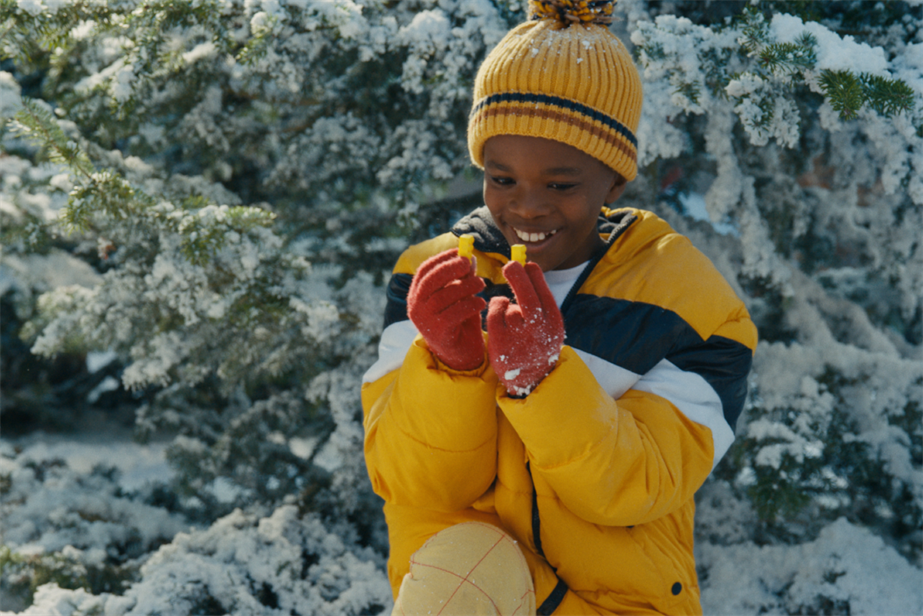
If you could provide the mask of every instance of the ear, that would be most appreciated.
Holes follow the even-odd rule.
[[[607,194],[605,203],[608,205],[615,203],[622,195],[627,185],[627,181],[620,173],[614,173],[615,176],[612,181],[612,184]]]

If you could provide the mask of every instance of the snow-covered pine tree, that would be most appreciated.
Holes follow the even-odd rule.
[[[121,383],[137,398],[139,434],[168,428],[178,435],[169,451],[179,476],[172,508],[208,524],[210,513],[249,508],[191,536],[180,536],[136,573],[129,591],[39,591],[35,611],[66,599],[84,611],[143,614],[165,609],[150,598],[172,596],[176,609],[274,612],[299,601],[319,613],[373,613],[388,600],[371,573],[346,561],[382,562],[361,545],[383,550],[379,513],[362,468],[357,380],[374,355],[385,270],[407,242],[441,229],[474,198],[446,199],[443,184],[467,169],[463,134],[477,60],[522,14],[516,4],[486,0],[370,3],[293,1],[112,2],[0,1],[0,113],[17,120],[0,126],[4,248],[4,293],[27,323],[19,332],[39,355],[90,350],[117,354]],[[700,494],[698,550],[707,613],[920,612],[923,600],[912,592],[881,594],[874,568],[887,566],[894,579],[919,581],[923,488],[921,329],[923,194],[923,7],[917,2],[653,2],[621,0],[621,35],[634,44],[645,83],[645,109],[639,134],[643,171],[621,203],[658,211],[709,255],[745,298],[760,329],[750,401],[738,428],[738,442]],[[202,574],[193,584],[190,563],[224,562],[225,534],[246,545],[275,541],[283,553],[270,558],[255,547],[235,556],[236,585]],[[0,488],[26,499],[37,472],[22,471],[7,453]],[[83,272],[82,286],[58,286],[33,274],[41,263]],[[273,578],[264,571],[303,562],[302,576]],[[300,506],[305,526],[299,530],[286,506],[287,501]],[[865,561],[845,554],[849,546],[863,546]],[[742,559],[752,566],[746,581],[740,581]]]
[[[365,483],[355,450],[360,434],[350,393],[369,355],[380,317],[380,294],[371,284],[398,252],[407,234],[400,221],[437,195],[434,181],[450,179],[464,167],[463,146],[455,131],[466,115],[467,87],[478,56],[507,28],[496,7],[487,2],[466,2],[427,9],[411,4],[357,5],[349,2],[257,4],[222,2],[99,5],[79,2],[58,5],[6,4],[4,54],[22,82],[29,75],[39,82],[8,130],[13,153],[37,141],[43,148],[36,155],[71,171],[68,203],[60,220],[33,220],[18,226],[23,232],[55,239],[67,231],[99,245],[103,278],[98,288],[62,288],[40,300],[40,312],[22,335],[34,339],[33,351],[48,356],[76,346],[117,352],[126,364],[121,383],[149,399],[138,416],[141,431],[167,427],[181,432],[171,455],[184,471],[184,487],[216,513],[223,512],[206,488],[217,475],[230,476],[251,500],[274,502],[305,489],[312,497],[332,479],[313,462],[316,456],[351,462],[344,503]],[[294,455],[288,442],[293,436],[313,443],[310,455]],[[334,455],[337,442],[349,455]]]
[[[359,4],[340,2],[247,2],[1,3],[2,110],[16,120],[2,125],[5,259],[11,266],[10,302],[28,323],[17,332],[37,354],[50,357],[70,350],[115,354],[121,363],[120,384],[138,398],[138,436],[164,430],[177,434],[167,454],[177,470],[176,497],[145,495],[203,524],[240,506],[264,513],[283,502],[296,503],[307,516],[319,515],[332,534],[385,551],[380,506],[372,495],[362,461],[358,379],[372,360],[384,299],[377,282],[413,233],[426,234],[427,216],[419,206],[441,198],[444,183],[467,166],[456,127],[465,120],[477,58],[504,33],[515,10],[480,0],[424,6],[414,2]],[[31,275],[53,261],[31,259],[44,253],[74,255],[93,264],[83,284],[53,285]],[[348,572],[320,587],[320,603],[302,609],[346,614],[336,600],[365,574]],[[350,601],[353,614],[388,601],[383,581]],[[31,566],[36,578],[49,579],[45,563],[10,559],[5,574],[20,578]],[[21,495],[36,470],[10,471],[7,493]],[[116,543],[103,545],[114,568],[124,554]],[[207,588],[189,604],[215,606]],[[268,604],[282,591],[264,592],[253,582]],[[215,597],[217,605],[238,605],[229,597]],[[430,206],[441,220],[450,214]]]
[[[920,4],[838,2],[747,4],[718,22],[711,10],[729,3],[687,3],[660,16],[655,6],[634,5],[634,11],[650,10],[649,18],[629,26],[646,78],[645,149],[650,185],[660,181],[662,203],[684,216],[670,216],[738,283],[761,331],[749,403],[738,427],[738,441],[701,496],[700,533],[707,542],[699,562],[707,570],[723,552],[714,546],[740,541],[740,527],[729,531],[721,521],[728,490],[749,500],[753,518],[744,535],[761,546],[810,542],[843,520],[873,530],[919,567],[923,502],[923,425],[923,366],[921,348],[923,189],[923,54]],[[835,581],[849,569],[831,561],[823,564],[828,580],[799,593],[787,587],[808,569],[762,578],[763,590],[747,600],[753,609],[827,613],[850,611],[848,595]],[[690,206],[703,205],[710,225],[689,225]],[[706,576],[704,586],[729,584],[732,579]],[[897,613],[908,607],[890,608],[880,603],[880,613]],[[729,613],[718,603],[710,605],[716,613]]]

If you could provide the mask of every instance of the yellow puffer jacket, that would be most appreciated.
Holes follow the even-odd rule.
[[[406,316],[406,294],[413,272],[428,257],[456,246],[460,233],[474,234],[478,274],[489,284],[484,294],[510,293],[499,270],[509,259],[509,248],[482,207],[448,233],[408,249],[396,265],[388,291],[388,302],[378,362],[365,375],[362,394],[365,413],[365,456],[374,489],[384,500],[391,545],[389,575],[395,594],[408,567],[409,556],[434,533],[451,524],[474,519],[501,525],[521,543],[533,574],[539,614],[692,614],[701,612],[693,552],[694,494],[733,441],[733,427],[742,407],[757,333],[743,304],[708,259],[655,215],[638,209],[603,210],[599,227],[608,249],[590,263],[562,304],[567,343],[554,370],[524,399],[509,398],[489,366],[470,372],[451,371],[436,361]]]

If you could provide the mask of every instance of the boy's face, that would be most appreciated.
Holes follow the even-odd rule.
[[[484,147],[484,200],[495,222],[510,244],[526,244],[528,261],[535,262],[545,271],[575,267],[588,260],[603,243],[597,231],[597,221],[602,206],[616,201],[625,189],[626,181],[619,174],[596,159],[569,145],[542,138],[499,134],[487,140]]]

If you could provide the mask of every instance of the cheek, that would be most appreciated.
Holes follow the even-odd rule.
[[[483,199],[492,215],[496,218],[503,212],[505,205],[505,199],[495,190],[491,188],[485,187],[483,194]]]
[[[496,217],[499,212],[499,208],[495,199],[485,191],[483,197],[484,202],[490,212],[492,216]]]
[[[604,202],[598,198],[598,195],[594,194],[585,197],[576,202],[570,204],[568,211],[568,219],[573,226],[582,230],[593,228],[597,223],[600,212]]]
[[[495,198],[490,198],[485,190],[484,201],[488,209],[495,224],[499,227],[502,219],[502,207],[500,206]]]

